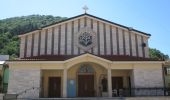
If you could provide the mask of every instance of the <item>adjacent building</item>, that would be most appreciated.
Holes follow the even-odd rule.
[[[163,66],[164,66],[164,74],[165,82],[165,86],[166,88],[170,88],[170,60],[169,60],[165,62]]]
[[[0,55],[0,94],[2,93],[6,93],[7,91],[8,82],[9,74],[9,69],[7,65],[6,67],[5,61],[8,60],[9,60],[9,55]],[[0,96],[1,99],[1,95]]]

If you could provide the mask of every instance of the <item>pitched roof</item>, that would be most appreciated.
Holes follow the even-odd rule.
[[[97,18],[96,19],[104,21],[114,25],[116,25],[120,27],[126,28],[126,29],[140,33],[148,36],[151,36],[151,34],[146,33],[132,28],[119,24],[106,20],[102,18],[97,17],[86,13],[84,14],[83,14],[69,18],[68,19],[57,22],[44,26],[39,29],[37,29],[27,32],[28,33],[34,31],[39,30],[43,28],[44,28],[57,24],[71,20],[79,17],[85,16],[85,15],[93,18]],[[27,33],[22,33],[25,34]],[[21,33],[20,35],[22,35]]]

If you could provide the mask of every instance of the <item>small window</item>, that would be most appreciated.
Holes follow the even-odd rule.
[[[170,76],[170,67],[167,67],[167,74],[169,74]]]
[[[170,75],[170,67],[168,66],[169,67],[164,67],[165,76],[166,75]]]

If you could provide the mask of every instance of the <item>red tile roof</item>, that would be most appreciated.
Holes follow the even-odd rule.
[[[29,57],[15,60],[18,61],[18,60],[21,61],[63,61],[76,57],[81,55],[40,55],[42,56]],[[131,56],[125,55],[94,55],[98,57],[99,57],[112,61],[163,61],[165,60],[160,60],[148,58],[138,57]]]

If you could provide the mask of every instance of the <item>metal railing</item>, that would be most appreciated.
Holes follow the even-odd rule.
[[[170,88],[123,88],[121,89],[113,89],[112,92],[112,96],[115,97],[132,97],[147,96],[170,96]]]
[[[24,97],[24,95],[30,92],[33,92],[33,90],[39,90],[41,88],[39,87],[33,87],[31,88],[25,89],[25,90],[15,94],[5,94],[3,98],[5,99],[3,100],[12,100],[21,99],[25,99],[29,97]]]
[[[0,87],[0,93],[4,92],[3,91],[3,89],[1,85]]]
[[[26,93],[31,90],[40,89],[39,87],[33,87],[28,89],[27,89],[21,92],[17,93],[18,96]]]
[[[118,89],[113,89],[112,92],[112,96],[115,97],[140,97],[144,96],[142,97],[151,96],[170,96],[170,88],[120,88]],[[27,98],[27,99],[29,98],[34,98],[32,94],[31,96],[31,97],[26,96],[27,97],[23,96],[28,94],[26,93],[30,94],[28,93],[34,94],[33,91],[40,90],[40,88],[38,87],[33,87],[31,88],[30,88],[16,94],[5,94],[4,99],[21,99],[25,98],[23,99]],[[39,98],[38,96],[37,98]]]

